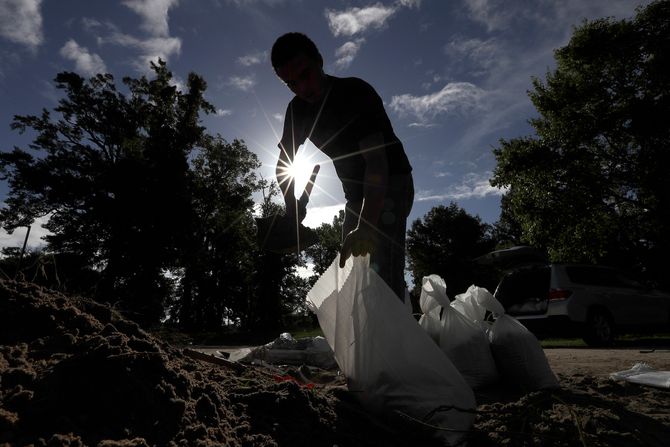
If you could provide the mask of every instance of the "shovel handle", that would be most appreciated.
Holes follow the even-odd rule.
[[[299,200],[299,201],[302,206],[306,206],[309,200],[314,184],[315,180],[320,169],[320,165],[316,164],[314,167],[311,175]]]

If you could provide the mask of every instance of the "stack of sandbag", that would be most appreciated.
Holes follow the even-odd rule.
[[[483,329],[487,335],[498,370],[505,380],[516,384],[529,391],[559,387],[558,380],[551,370],[544,353],[536,337],[514,318],[504,313],[504,309],[500,302],[494,298],[488,290],[473,285],[464,293],[456,296],[450,306]]]
[[[459,443],[473,423],[476,404],[472,390],[452,363],[431,340],[385,282],[369,266],[369,257],[350,257],[343,268],[339,268],[339,255],[309,291],[306,304],[317,316],[325,337],[334,351],[337,363],[346,377],[349,390],[370,410],[388,415],[405,415],[447,430],[439,430],[434,433],[450,446]]]
[[[422,278],[422,289],[420,299],[420,306],[423,313],[418,323],[439,346],[471,387],[478,388],[498,382],[498,374],[486,334],[479,325],[452,307],[446,291],[445,281],[438,275],[433,275]]]
[[[438,275],[433,274],[422,278],[422,289],[419,302],[420,308],[423,313],[419,320],[419,324],[435,342],[439,344],[440,333],[441,329],[441,318],[444,307],[449,305],[449,300],[446,293],[446,285],[443,279]]]

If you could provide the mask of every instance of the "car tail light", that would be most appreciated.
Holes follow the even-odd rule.
[[[548,295],[548,300],[551,301],[559,301],[564,300],[570,297],[572,293],[572,291],[571,290],[563,289],[550,289]]]

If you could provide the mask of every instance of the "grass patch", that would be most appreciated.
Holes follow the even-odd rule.
[[[642,347],[646,346],[657,347],[666,347],[670,346],[670,333],[645,334],[633,333],[625,333],[617,336],[611,348]],[[590,346],[584,342],[582,338],[541,338],[539,341],[542,348],[589,348]]]
[[[580,338],[547,338],[539,340],[542,348],[583,348],[589,346]]]

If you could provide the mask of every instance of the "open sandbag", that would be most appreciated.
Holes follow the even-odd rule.
[[[388,286],[369,266],[369,257],[354,257],[347,260],[344,268],[339,268],[339,255],[309,292],[307,298],[307,306],[316,313],[325,336],[334,351],[337,362],[347,379],[349,389],[368,410],[389,416],[402,413],[432,425],[456,431],[436,431],[434,435],[451,444],[460,441],[473,422],[473,414],[467,411],[476,408],[472,390],[452,363],[406,310]]]
[[[422,287],[419,302],[422,314],[419,320],[419,324],[437,344],[439,343],[440,333],[442,325],[440,320],[443,308],[449,305],[449,300],[446,291],[446,282],[438,275],[433,274],[422,278]]]

